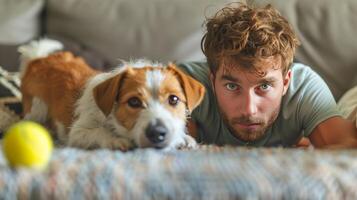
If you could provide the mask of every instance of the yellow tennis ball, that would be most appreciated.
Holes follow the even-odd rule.
[[[28,121],[21,121],[11,126],[6,132],[4,136],[3,143],[3,150],[4,154],[7,159],[10,166],[15,167],[28,167],[37,169],[41,169],[45,168],[49,160],[52,153],[53,148],[53,144],[52,139],[47,130],[42,126],[34,122]]]

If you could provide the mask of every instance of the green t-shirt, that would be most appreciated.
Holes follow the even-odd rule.
[[[289,88],[286,94],[283,98],[281,104],[280,112],[276,120],[263,137],[256,141],[248,143],[240,140],[231,133],[223,122],[219,112],[216,100],[209,78],[209,68],[206,62],[190,62],[178,64],[179,68],[183,70],[206,86],[206,94],[202,103],[192,113],[192,119],[199,125],[199,141],[206,144],[231,145],[269,146],[282,146],[286,147],[294,145],[302,136],[308,136],[318,124],[331,117],[341,115],[337,109],[335,100],[328,87],[321,77],[309,67],[302,64],[294,63],[291,69],[292,73]]]

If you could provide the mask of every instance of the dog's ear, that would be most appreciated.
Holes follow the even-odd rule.
[[[201,83],[190,76],[181,71],[177,66],[171,63],[168,66],[168,68],[173,70],[178,78],[184,91],[187,101],[187,107],[190,114],[193,110],[195,108],[200,104],[203,99],[205,92],[205,88]]]
[[[101,110],[104,113],[105,117],[109,115],[112,109],[118,95],[119,91],[120,84],[126,73],[125,72],[121,72],[113,77],[106,80],[94,87],[93,92],[94,99],[97,105]]]

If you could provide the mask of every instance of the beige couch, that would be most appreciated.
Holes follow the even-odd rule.
[[[144,57],[165,62],[171,60],[175,61],[198,60],[204,58],[200,49],[200,40],[202,35],[204,16],[210,16],[229,0],[212,0],[107,0],[103,1],[93,0],[0,0],[0,64],[15,71],[18,64],[17,60],[16,46],[39,36],[55,37],[65,42],[70,49],[84,56],[93,66],[109,68],[114,66],[118,63],[118,59],[126,59]],[[249,3],[265,4],[269,2],[276,6],[287,18],[294,27],[302,43],[296,55],[296,60],[312,66],[326,80],[337,100],[347,90],[357,84],[357,43],[355,39],[357,32],[357,0],[344,0],[340,1],[332,0],[248,0]]]

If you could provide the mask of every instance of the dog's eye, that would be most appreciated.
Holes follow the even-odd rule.
[[[168,99],[170,105],[174,106],[177,105],[180,100],[177,96],[173,95],[170,95]]]
[[[142,103],[140,99],[137,97],[133,97],[128,100],[128,105],[133,108],[137,108],[142,107]]]

